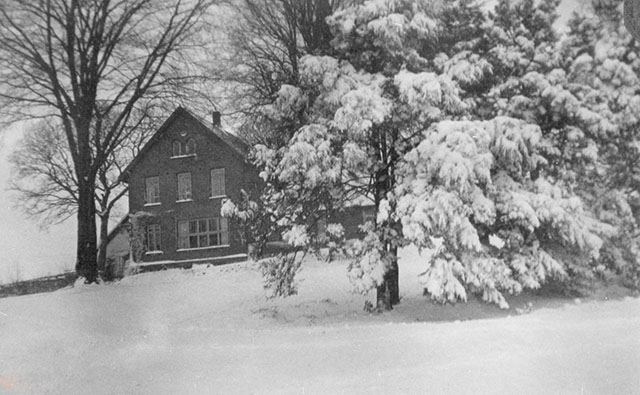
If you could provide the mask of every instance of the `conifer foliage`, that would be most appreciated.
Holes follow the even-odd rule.
[[[456,302],[474,295],[507,308],[506,295],[537,288],[552,279],[562,282],[591,274],[601,258],[602,247],[616,232],[616,225],[601,222],[593,214],[593,184],[585,188],[584,176],[600,174],[599,139],[615,129],[615,119],[601,115],[595,99],[571,79],[580,62],[570,66],[562,61],[560,40],[553,28],[558,0],[500,1],[489,15],[473,0],[444,1],[374,0],[346,4],[326,19],[334,38],[327,53],[302,56],[299,63],[299,84],[281,86],[275,102],[262,108],[259,115],[290,126],[292,116],[301,124],[285,147],[257,146],[253,155],[267,184],[264,201],[284,240],[299,248],[312,249],[318,245],[317,220],[341,211],[355,200],[364,199],[376,205],[376,220],[362,226],[366,235],[361,241],[332,237],[333,246],[350,258],[349,276],[358,292],[377,290],[378,308],[390,308],[399,301],[397,248],[410,244],[433,251],[425,256],[425,271],[421,277],[427,293],[438,302]],[[335,234],[340,236],[340,226],[334,223]]]
[[[629,285],[640,287],[640,249],[638,243],[638,220],[640,216],[640,117],[640,60],[638,56],[638,44],[624,27],[622,19],[623,13],[623,0],[606,1],[593,1],[584,13],[576,14],[569,23],[569,32],[562,49],[567,60],[568,79],[586,107],[593,113],[592,119],[603,119],[609,127],[594,130],[593,137],[597,147],[598,159],[594,166],[596,183],[586,183],[586,195],[598,219],[615,227],[615,232],[604,246],[601,263],[602,267],[624,274]]]

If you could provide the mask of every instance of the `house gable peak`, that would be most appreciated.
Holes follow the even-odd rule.
[[[156,143],[164,136],[166,132],[177,120],[181,118],[198,125],[204,130],[206,135],[212,138],[216,137],[230,148],[231,152],[245,160],[249,151],[248,146],[244,140],[223,130],[221,126],[213,123],[207,122],[193,114],[183,107],[179,106],[173,112],[158,129],[124,170],[120,176],[120,179],[127,183],[132,169],[139,163]],[[215,122],[215,114],[211,119]]]

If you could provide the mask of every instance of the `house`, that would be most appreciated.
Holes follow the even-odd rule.
[[[248,247],[242,229],[219,214],[224,198],[239,199],[243,190],[255,196],[259,193],[262,183],[256,168],[247,161],[248,146],[244,141],[224,131],[220,125],[220,113],[213,113],[212,122],[201,120],[183,108],[177,108],[122,173],[121,179],[129,184],[129,213],[108,235],[106,272],[120,278],[124,271],[124,262],[132,257],[138,269],[150,270],[168,267],[187,267],[195,263],[222,264],[246,259]],[[359,225],[373,218],[373,206],[360,203],[347,208],[338,219],[344,226],[347,239],[361,236]],[[320,221],[318,231],[322,233],[327,221]]]
[[[130,245],[130,226],[129,215],[125,215],[107,236],[107,247],[106,254],[107,258],[106,267],[98,269],[102,272],[102,277],[107,279],[120,278],[124,276],[125,266],[126,261],[129,259],[131,250]]]
[[[136,262],[146,265],[167,265],[199,263],[221,263],[236,260],[246,259],[247,248],[240,230],[219,215],[223,199],[239,197],[242,189],[250,193],[258,190],[260,183],[257,170],[246,160],[248,147],[242,140],[226,132],[220,127],[220,114],[215,112],[210,124],[198,118],[183,108],[177,108],[123,172],[122,179],[129,184],[129,209],[131,225],[132,249]]]

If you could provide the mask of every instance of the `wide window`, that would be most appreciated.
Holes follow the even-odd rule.
[[[146,248],[147,252],[158,252],[162,251],[161,246],[161,228],[159,224],[154,224],[152,225],[148,225],[146,229]]]
[[[225,196],[225,168],[219,169],[211,169],[211,197],[220,197]]]
[[[178,187],[178,201],[192,200],[192,190],[191,177],[191,173],[187,172],[188,173],[180,173],[177,175]]]
[[[153,177],[147,177],[145,180],[145,204],[155,204],[160,202],[160,197],[159,176]]]
[[[207,218],[203,219],[178,221],[178,249],[188,249],[212,247],[228,245],[228,224],[226,218]]]

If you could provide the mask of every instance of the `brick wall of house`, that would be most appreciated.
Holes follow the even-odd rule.
[[[162,253],[146,253],[142,260],[148,262],[170,260],[183,261],[246,253],[247,248],[238,230],[229,222],[229,245],[194,249],[178,250],[178,221],[218,217],[223,199],[219,197],[211,198],[210,170],[224,168],[226,196],[235,199],[239,196],[241,188],[247,189],[256,188],[258,183],[257,171],[247,163],[242,155],[233,149],[199,122],[187,115],[182,115],[175,118],[166,128],[158,139],[130,170],[129,179],[129,204],[131,213],[143,211],[153,215],[145,221],[149,224],[159,224],[161,228],[161,245]],[[159,176],[160,196],[160,204],[145,205],[145,179],[154,176]],[[192,201],[178,202],[178,186],[177,173],[191,172]],[[172,157],[172,145],[174,140],[181,141],[184,147],[189,138],[194,138],[196,145],[196,154],[191,156]]]

